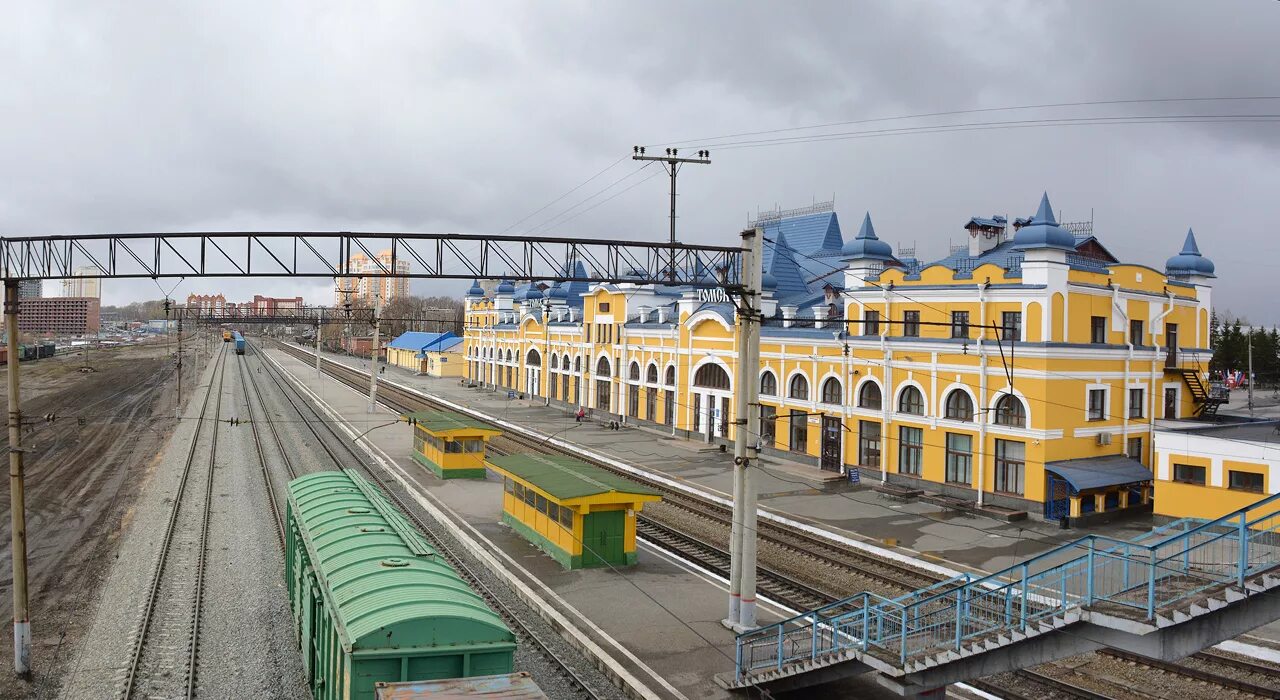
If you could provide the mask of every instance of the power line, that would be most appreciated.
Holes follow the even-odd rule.
[[[1003,121],[995,122],[983,121],[952,124],[865,130],[780,138],[750,140],[715,144],[717,150],[729,150],[832,141],[942,133],[1071,126],[1092,126],[1209,123],[1269,123],[1280,122],[1280,114],[1243,114],[1239,115],[1129,115],[1118,117],[1069,118]]]
[[[553,226],[562,224],[564,217],[575,210],[627,180],[637,175],[651,164],[646,164],[619,178],[567,208],[525,231],[529,234],[536,234],[546,230]]]
[[[1068,107],[1121,105],[1126,104],[1151,104],[1201,102],[1224,102],[1280,100],[1280,96],[1233,96],[1229,97],[1206,97],[1160,98],[1083,101],[966,109],[841,121],[792,127],[753,131],[684,140],[658,144],[660,146],[683,146],[699,143],[710,147],[719,145],[710,142],[730,138],[791,132],[852,125],[970,114]]]
[[[616,166],[625,160],[627,156],[623,155],[609,165],[541,207],[508,226],[498,233],[499,235],[504,234],[508,231],[557,203],[591,182]]]

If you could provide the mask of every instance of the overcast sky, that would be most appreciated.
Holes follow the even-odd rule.
[[[1121,259],[1162,268],[1191,226],[1219,271],[1214,304],[1267,324],[1279,322],[1280,124],[1150,124],[992,130],[854,139],[758,148],[720,148],[702,137],[919,113],[1064,102],[1185,97],[1280,96],[1280,1],[1218,0],[806,3],[711,2],[519,3],[6,2],[0,32],[0,227],[2,235],[157,230],[395,230],[499,232],[630,152],[632,144],[711,143],[713,165],[686,167],[680,178],[680,236],[685,241],[730,244],[752,211],[834,198],[847,237],[869,209],[881,239],[917,245],[919,258],[941,258],[970,215],[1030,216],[1045,189],[1067,221],[1094,218],[1099,239]],[[536,226],[639,167],[628,159],[546,211],[509,230],[587,237],[665,239],[668,182],[656,165],[562,216],[563,225]],[[952,116],[950,122],[1163,114],[1280,114],[1280,100],[1058,108]],[[238,301],[256,292],[330,302],[331,286],[320,282],[186,280],[174,293],[221,291]],[[154,283],[107,281],[104,303],[160,297]],[[943,123],[935,119],[835,127],[844,131]],[[415,291],[461,294],[466,285],[414,282]]]

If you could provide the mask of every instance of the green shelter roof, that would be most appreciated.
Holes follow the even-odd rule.
[[[355,651],[371,649],[442,646],[472,643],[514,643],[515,637],[499,616],[463,581],[449,563],[428,544],[402,514],[362,477],[348,470],[319,472],[300,477],[289,483],[289,510],[292,521],[296,521],[320,586],[333,614],[344,648]]]
[[[660,492],[567,455],[516,454],[492,457],[487,460],[491,465],[524,480],[560,500],[565,500],[614,492],[618,493],[657,496]]]
[[[452,411],[442,410],[430,410],[413,412],[402,414],[402,418],[413,422],[434,434],[442,434],[460,431],[472,434],[487,434],[498,435],[502,433],[488,424]]]

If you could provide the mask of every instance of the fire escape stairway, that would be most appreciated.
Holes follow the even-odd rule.
[[[1092,534],[984,578],[963,575],[893,599],[867,592],[737,636],[736,672],[717,677],[722,686],[733,689],[756,687],[784,690],[877,670],[883,679],[907,688],[928,689],[1109,646],[1148,656],[1179,658],[1280,617],[1280,520],[1280,493],[1212,521],[1192,519],[1178,520],[1130,541]]]
[[[1181,375],[1197,407],[1195,415],[1200,416],[1215,416],[1219,406],[1227,401],[1226,396],[1205,384],[1198,369],[1180,367],[1175,370]]]

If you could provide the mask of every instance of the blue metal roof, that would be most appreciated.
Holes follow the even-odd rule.
[[[810,254],[821,251],[839,252],[843,245],[843,238],[836,213],[832,211],[795,217],[785,218],[764,226],[765,237],[771,238],[784,234],[793,248],[802,253]]]
[[[1124,455],[1109,455],[1100,457],[1067,460],[1045,463],[1045,469],[1054,473],[1067,481],[1075,492],[1153,480],[1153,473],[1138,461]]]
[[[463,340],[451,332],[438,333],[422,332],[405,332],[388,343],[388,347],[406,350],[413,350],[419,352],[433,352],[447,350]]]

